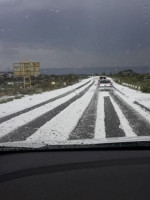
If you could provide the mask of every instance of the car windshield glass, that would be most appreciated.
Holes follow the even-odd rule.
[[[100,79],[106,79],[106,77],[102,76],[101,75]]]
[[[143,0],[72,0],[0,0],[0,147],[30,147],[34,148],[52,146],[62,147],[62,145],[84,145],[124,143],[146,141],[150,141],[150,0]]]
[[[100,83],[111,83],[111,81],[109,80],[100,80]]]

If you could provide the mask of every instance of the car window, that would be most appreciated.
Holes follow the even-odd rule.
[[[123,1],[117,0],[19,0],[0,0],[0,146],[29,147],[36,148],[59,145],[60,149],[63,145],[90,145],[106,143],[132,142],[150,141],[150,0],[127,0]],[[105,84],[104,88],[100,83]]]
[[[111,81],[109,80],[100,80],[100,83],[111,83]]]
[[[106,79],[106,77],[100,76],[100,79]]]

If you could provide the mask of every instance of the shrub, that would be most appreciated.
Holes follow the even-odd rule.
[[[20,99],[25,95],[21,95],[19,96],[15,96],[15,99]]]
[[[0,100],[0,104],[6,103],[14,100],[14,98],[7,98],[9,99],[4,99]]]
[[[141,91],[145,93],[150,93],[150,86],[148,85],[142,85],[141,87]]]

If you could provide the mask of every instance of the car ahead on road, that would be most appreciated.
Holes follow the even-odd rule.
[[[99,78],[100,80],[104,80],[108,78],[105,76],[100,76]]]
[[[103,79],[98,81],[98,86],[100,90],[112,90],[113,89],[113,85],[111,81],[108,79]]]

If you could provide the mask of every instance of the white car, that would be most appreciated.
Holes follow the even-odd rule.
[[[98,81],[98,86],[100,89],[101,90],[112,90],[113,89],[113,85],[111,81],[108,79],[103,79]]]

